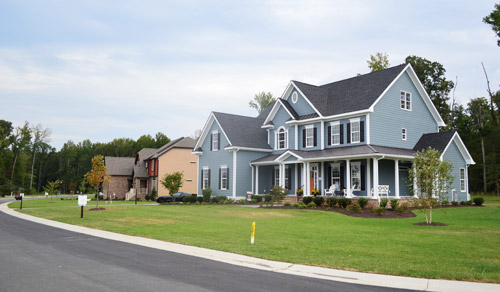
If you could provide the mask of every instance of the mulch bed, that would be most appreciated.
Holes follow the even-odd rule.
[[[302,210],[311,210],[331,212],[335,212],[354,217],[371,218],[404,218],[417,217],[410,209],[405,210],[405,212],[401,213],[396,212],[391,209],[387,209],[380,215],[374,212],[369,208],[364,209],[358,212],[350,211],[345,210],[347,209],[339,208],[334,207],[330,209],[322,208],[317,208],[313,209],[307,208]],[[266,207],[264,208],[283,209],[294,209],[301,210],[294,207],[280,206],[275,207]]]
[[[415,223],[412,225],[425,226],[446,226],[448,225],[443,223],[437,222],[433,222],[429,224],[428,224],[425,222],[421,222],[419,223]]]
[[[102,211],[107,209],[100,207],[98,208],[92,208],[88,210],[90,211]]]

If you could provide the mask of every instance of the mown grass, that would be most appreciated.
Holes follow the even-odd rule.
[[[44,198],[33,200],[23,200],[23,208],[43,208],[66,207],[78,207],[78,196],[62,197],[55,197],[51,199],[50,196],[48,198]],[[111,202],[108,200],[99,200],[99,207],[115,206],[120,205],[134,205],[136,202],[132,201],[115,200]],[[20,201],[16,201],[9,204],[10,208],[20,208]],[[88,201],[86,205],[90,208],[96,207],[97,203],[96,201]],[[151,204],[156,202],[149,202],[141,201],[136,204]],[[92,197],[88,196],[89,200]]]
[[[248,255],[273,260],[351,270],[418,277],[490,282],[500,283],[500,256],[498,249],[500,242],[500,210],[499,206],[434,209],[434,221],[447,224],[447,226],[416,226],[412,224],[424,221],[423,213],[417,212],[417,217],[400,219],[355,218],[336,213],[310,210],[294,210],[255,208],[222,205],[160,206],[141,205],[137,206],[115,206],[104,211],[86,212],[84,219],[80,219],[78,208],[59,208],[68,202],[63,201],[41,208],[23,208],[22,212],[62,222],[110,231]],[[251,221],[256,221],[256,241],[254,245],[250,244]]]

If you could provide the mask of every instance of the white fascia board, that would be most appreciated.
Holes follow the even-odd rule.
[[[290,81],[283,94],[281,97],[281,98],[287,100],[288,102],[288,97],[293,89],[294,88],[303,96],[308,103],[316,112],[321,118],[323,116],[311,102],[303,92],[298,88],[293,81]]]
[[[281,162],[285,160],[290,156],[293,156],[299,160],[303,159],[302,157],[290,151],[287,151],[285,152],[275,159],[276,162]]]
[[[224,150],[233,151],[240,151],[238,150],[247,151],[264,152],[274,152],[272,151],[274,150],[270,149],[254,148],[248,147],[230,146],[229,147],[225,147]]]
[[[431,112],[432,115],[435,119],[438,125],[442,127],[446,126],[442,118],[433,103],[414,70],[410,64],[408,64],[408,65],[405,69],[405,71],[409,73],[410,78],[413,82],[420,94],[423,98],[425,103]]]
[[[191,154],[198,155],[200,156],[203,155],[203,152],[199,151],[192,151]]]
[[[389,90],[403,74],[410,65],[411,64],[408,64],[387,87],[380,95],[370,107],[370,110],[373,112],[375,106],[381,99]]]
[[[226,138],[230,145],[232,145],[232,144],[225,132],[223,128],[215,116],[214,112],[211,112],[210,116],[205,125],[199,139],[198,140],[194,148],[194,149],[198,149],[202,145],[209,133],[208,133],[214,121],[216,121],[219,127]]]
[[[266,125],[270,120],[271,122],[277,112],[279,108],[282,104],[279,102],[275,102],[273,106],[273,107],[268,115],[265,120],[263,124],[264,125]]]
[[[266,129],[274,129],[274,125],[265,125],[261,126],[261,128]]]
[[[402,155],[398,155],[376,154],[371,154],[373,155],[365,154],[361,154],[357,155],[337,156],[324,157],[318,158],[312,158],[304,159],[301,161],[308,162],[319,162],[329,160],[336,160],[351,159],[374,158],[378,157],[383,158],[399,158],[413,160],[413,156]]]
[[[286,124],[296,124],[300,125],[307,124],[314,122],[322,122],[320,121],[330,122],[330,120],[353,117],[373,112],[373,110],[367,109],[358,111],[344,113],[330,116],[312,118],[310,119],[301,120],[293,121],[287,121]]]
[[[443,151],[443,152],[440,158],[441,158],[442,161],[444,159],[444,155],[452,143],[453,143],[454,141],[467,164],[471,165],[475,164],[475,162],[470,154],[462,140],[458,134],[458,132],[455,132],[454,136],[452,137],[447,145]]]

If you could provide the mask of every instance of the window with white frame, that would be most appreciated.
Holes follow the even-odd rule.
[[[227,166],[222,166],[220,170],[221,171],[220,180],[221,180],[220,182],[221,190],[227,190],[228,184],[228,171]]]
[[[360,162],[355,162],[351,164],[351,183],[352,189],[353,191],[357,191],[361,190],[361,167]]]
[[[218,134],[219,135],[218,131],[213,131],[212,134],[212,151],[217,151],[219,148],[219,138]]]
[[[335,122],[331,123],[331,145],[339,145],[340,143],[340,122],[336,121],[338,122]]]
[[[314,126],[307,126],[306,129],[306,146],[307,148],[312,147],[314,147]]]
[[[209,169],[208,167],[204,167],[202,173],[202,189],[205,189],[209,187]]]
[[[406,128],[402,128],[401,133],[402,136],[402,140],[406,141],[407,139],[407,132]]]
[[[411,92],[401,91],[400,96],[400,108],[406,110],[411,111]]]
[[[465,174],[465,170],[464,168],[460,168],[460,188],[461,192],[465,192],[466,190],[466,185]]]
[[[277,150],[286,149],[288,148],[288,133],[282,126],[276,133],[276,147],[275,147]]]
[[[335,188],[336,191],[340,191],[341,182],[340,181],[340,164],[336,163],[335,164],[331,164],[331,168],[332,184]]]
[[[273,186],[279,186],[280,184],[280,173],[279,168],[277,165],[274,169],[274,182]]]
[[[358,119],[354,120],[352,120],[350,121],[351,125],[351,143],[359,143],[360,141],[360,120]]]
[[[298,94],[297,92],[293,92],[292,94],[292,98],[290,99],[292,99],[292,103],[296,104],[295,103],[298,101]]]

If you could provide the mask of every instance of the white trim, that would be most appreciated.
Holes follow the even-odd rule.
[[[237,150],[233,152],[233,179],[232,189],[233,199],[235,199],[236,198],[237,180],[236,181],[237,175],[237,151],[239,150]]]
[[[325,140],[324,131],[325,133],[324,128],[324,121],[321,121],[321,135],[320,133],[321,141],[321,150],[324,150],[325,148]]]
[[[322,115],[316,108],[302,91],[298,88],[293,81],[290,81],[289,85],[288,85],[283,94],[281,97],[283,99],[288,101],[288,97],[289,97],[292,90],[293,90],[291,86],[293,86],[302,96],[306,101],[316,112],[321,118],[322,116]]]
[[[351,190],[351,172],[350,159],[345,159],[346,163],[346,168],[345,166],[346,172],[345,176],[346,178],[346,185],[347,197],[352,197]]]
[[[350,143],[347,144],[354,144],[361,143],[361,129],[360,118],[352,118],[354,119],[349,119],[350,125],[350,133],[347,134],[350,135]],[[356,131],[359,135],[359,139],[356,141],[353,140],[353,133],[355,133],[353,130],[353,125],[354,123],[358,123],[358,131]]]
[[[220,144],[219,141],[220,140],[218,135],[219,133],[219,131],[217,130],[213,130],[210,135],[211,135],[211,151],[217,151],[221,148],[219,144]],[[217,135],[217,141],[214,140],[214,134]],[[213,144],[217,143],[217,147],[213,147],[216,146]]]
[[[401,137],[403,141],[407,141],[408,135],[407,130],[406,128],[402,128],[401,131],[401,135],[402,135]]]
[[[297,158],[298,160],[303,158],[297,154],[294,153],[288,150],[289,151],[287,151],[283,153],[274,160],[276,162],[282,162],[287,159],[289,158],[287,157],[293,156]]]
[[[297,92],[293,92],[291,96],[292,103],[295,104],[298,100],[298,94]]]
[[[255,165],[256,169],[256,179],[255,194],[258,194],[259,192],[259,165]]]
[[[475,164],[475,162],[472,157],[469,153],[465,145],[460,137],[456,131],[455,133],[443,151],[441,157],[442,161],[444,157],[443,157],[446,152],[450,146],[452,142],[455,142],[458,148],[466,162],[466,164]]]
[[[369,158],[365,160],[367,161],[366,168],[366,188],[367,196],[370,196],[371,184],[371,159]]]
[[[341,125],[340,121],[332,121],[334,122],[330,122],[331,131],[330,135],[331,134],[328,138],[330,141],[330,145],[333,146],[340,145],[340,139],[341,141],[340,132],[340,125]],[[339,128],[338,134],[337,134],[339,138],[338,141],[338,143],[333,143],[333,127],[335,127],[338,126]]]
[[[298,188],[298,165],[296,162],[294,165],[294,176],[295,188],[295,192]]]
[[[252,194],[254,194],[255,180],[254,166],[250,165],[252,174],[252,185],[251,190]]]
[[[295,128],[295,138],[294,136],[295,142],[295,150],[298,150],[299,149],[298,134],[298,126],[296,123]]]
[[[264,152],[273,152],[273,150],[271,149],[266,149],[256,148],[246,147],[234,146],[230,146],[223,149],[229,151],[234,150],[239,151],[237,150],[247,151]]]
[[[314,146],[314,128],[315,130],[314,124],[312,125],[306,125],[305,128],[305,142],[306,140],[305,148],[313,148]],[[312,128],[312,136],[311,141],[312,139],[312,145],[308,145],[308,130],[311,130]]]
[[[284,126],[280,126],[275,132],[274,130],[274,149],[277,150],[284,150],[289,149],[289,141],[288,128],[285,128]],[[279,148],[279,142],[280,142],[278,138],[281,130],[283,130],[284,131],[280,133],[282,133],[285,135],[284,140],[284,146],[283,148]]]
[[[395,176],[394,174],[395,180],[395,196],[396,198],[400,198],[399,183],[399,160],[396,159],[394,160],[395,164]]]
[[[272,186],[279,186],[281,182],[281,164],[276,165],[273,168],[273,174],[274,180],[272,182]],[[276,181],[278,181],[278,184],[276,184]],[[278,173],[275,172],[278,170]]]
[[[211,128],[214,121],[216,122],[230,145],[232,145],[231,141],[230,140],[226,134],[223,128],[215,116],[214,112],[211,112],[202,132],[194,148],[192,149],[197,149],[201,147],[201,146],[205,140],[208,134],[209,129]]]
[[[365,123],[365,128],[366,144],[368,144],[369,145],[371,140],[370,137],[370,114],[366,114]]]
[[[469,190],[468,175],[469,173],[468,169],[469,165],[466,165],[466,187],[467,199],[469,202],[470,198],[471,200]]]
[[[411,112],[412,110],[412,93],[408,91],[402,90],[400,90],[400,105],[399,103],[400,109]],[[401,106],[401,95],[404,95],[404,106],[402,109]],[[408,106],[407,95],[409,95],[409,109]]]
[[[466,183],[467,179],[466,176],[466,172],[465,168],[461,167],[459,169],[459,180],[460,188],[460,192],[466,192],[467,190]],[[462,180],[464,181],[464,189],[462,189]],[[461,174],[462,176],[462,171],[463,169],[464,178],[462,179]]]
[[[318,117],[314,118],[295,121],[287,121],[286,124],[296,124],[300,125],[313,123],[323,121],[327,122],[333,119],[346,119],[350,117],[354,117],[373,112],[373,110],[367,109],[368,110],[363,110],[351,112],[335,115],[324,117]]]

